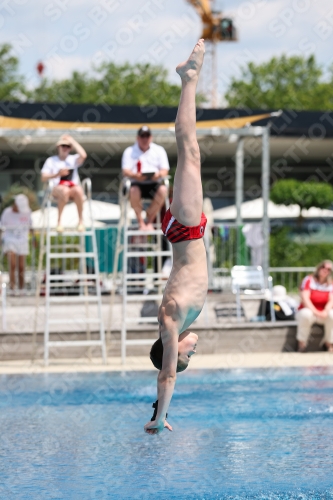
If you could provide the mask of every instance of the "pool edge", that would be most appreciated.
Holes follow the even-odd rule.
[[[251,353],[245,353],[231,352],[223,354],[218,354],[196,355],[191,362],[190,369],[228,369],[251,368],[274,368],[297,367],[318,367],[333,366],[333,355],[327,352],[307,353],[283,353],[279,352]],[[109,357],[107,365],[103,365],[101,358],[85,359],[58,359],[50,360],[49,366],[44,366],[41,360],[36,361],[32,364],[31,360],[2,361],[0,367],[0,374],[27,374],[50,373],[62,373],[85,372],[85,373],[119,371],[145,371],[154,369],[148,357],[144,356],[131,356],[126,358],[126,364],[122,365],[119,357]]]

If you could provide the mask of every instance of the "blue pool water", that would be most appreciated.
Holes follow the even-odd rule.
[[[155,436],[145,435],[143,425],[150,419],[156,392],[156,372],[17,376],[1,376],[0,381],[0,500],[43,499],[139,499],[170,500],[174,499],[223,500],[249,499],[264,500],[333,500],[333,369],[309,369],[191,371],[179,375],[175,394],[169,412],[174,431]]]

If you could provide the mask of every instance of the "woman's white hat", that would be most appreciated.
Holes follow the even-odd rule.
[[[64,145],[71,146],[71,142],[67,139],[65,135],[62,135],[58,140],[56,143],[56,146]]]
[[[29,205],[29,201],[27,196],[23,194],[19,194],[15,196],[15,203],[18,209],[19,213],[24,214],[30,214],[31,212],[30,206]]]

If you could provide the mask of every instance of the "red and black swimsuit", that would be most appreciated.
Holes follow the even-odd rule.
[[[175,243],[190,240],[199,239],[204,236],[205,228],[207,223],[207,219],[204,213],[202,213],[200,224],[197,226],[185,226],[178,222],[168,209],[164,217],[162,224],[162,230],[164,234],[168,239],[171,243]]]

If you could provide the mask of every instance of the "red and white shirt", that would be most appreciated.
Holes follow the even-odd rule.
[[[306,290],[310,290],[310,299],[313,304],[317,310],[323,311],[329,299],[330,294],[333,293],[333,284],[329,284],[325,283],[322,284],[317,281],[313,276],[309,275],[304,278],[301,285],[300,290],[302,291]],[[299,309],[306,307],[301,302]]]
[[[125,149],[122,158],[122,169],[130,170],[134,173],[141,172],[142,174],[147,173],[158,172],[161,170],[169,170],[170,168],[166,151],[163,147],[154,143],[151,143],[148,150],[144,153],[139,147],[137,143]]]

